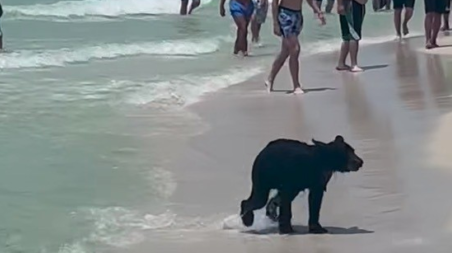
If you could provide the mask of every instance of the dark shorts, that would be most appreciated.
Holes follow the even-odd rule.
[[[279,6],[279,10],[278,17],[278,22],[281,30],[282,36],[286,38],[292,36],[298,36],[301,32],[303,25],[303,17],[301,11],[302,10],[294,10]]]
[[[438,13],[440,14],[447,13],[447,9],[448,3],[450,6],[450,0],[424,0],[425,8],[425,13]]]
[[[345,9],[347,9],[345,14],[340,16],[340,24],[343,41],[350,41],[352,40],[357,41],[361,40],[362,36],[361,31],[362,33],[362,26],[365,14],[365,5],[360,4],[355,1],[351,1],[350,5]]]
[[[393,0],[393,8],[396,9],[410,8],[414,8],[415,2],[415,0]]]

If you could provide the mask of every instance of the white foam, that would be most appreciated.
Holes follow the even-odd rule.
[[[33,16],[37,17],[41,16],[48,17],[66,18],[77,17],[98,16],[109,17],[115,17],[127,15],[140,15],[175,14],[179,12],[180,4],[180,0],[84,0],[82,1],[60,1],[55,3],[49,4],[21,5],[19,6],[4,6],[5,12],[15,17],[26,16]],[[209,4],[212,0],[203,0],[202,5]]]
[[[336,39],[322,40],[317,42],[309,43],[305,43],[301,48],[302,53],[308,55],[338,51],[342,42],[341,38],[334,38]],[[394,41],[394,35],[389,35],[385,36],[365,37],[360,41],[360,45],[364,46],[369,45],[380,44],[382,43]],[[422,35],[422,33],[417,32],[413,32],[408,36],[403,38],[408,39],[417,36]]]
[[[100,243],[116,247],[123,247],[138,243],[145,239],[143,232],[147,230],[152,230],[166,228],[172,226],[175,221],[176,215],[168,211],[159,215],[146,214],[142,214],[138,212],[121,207],[110,207],[108,208],[91,208],[83,212],[88,220],[92,220],[93,224],[93,231],[89,237],[89,241]]]
[[[228,217],[223,220],[223,229],[228,230],[235,230],[241,232],[246,232],[253,231],[257,232],[266,230],[271,229],[277,227],[277,223],[274,222],[269,219],[265,214],[265,208],[262,209],[254,211],[254,221],[252,226],[250,227],[245,227],[242,223],[240,216],[236,214]]]
[[[219,48],[220,40],[216,39],[207,39],[203,40],[189,40],[154,42],[149,42],[126,44],[108,44],[75,48],[68,48],[45,50],[21,50],[3,54],[0,58],[0,69],[29,68],[57,66],[63,66],[72,63],[79,63],[97,59],[110,59],[127,56],[146,55],[175,56],[192,56],[216,52]]]
[[[262,68],[258,67],[234,68],[229,70],[225,73],[215,75],[197,76],[189,75],[180,77],[176,79],[166,81],[146,83],[139,85],[145,87],[145,88],[136,92],[128,97],[126,100],[127,103],[138,105],[144,105],[153,103],[166,106],[167,105],[177,105],[182,106],[190,104],[197,101],[200,96],[208,92],[212,92],[247,80],[252,77],[262,72]],[[133,82],[127,81],[122,82],[129,82],[129,86],[137,86]]]

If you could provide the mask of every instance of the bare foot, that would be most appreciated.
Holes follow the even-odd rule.
[[[287,94],[303,94],[305,93],[301,87],[298,87],[296,88],[292,91]]]
[[[449,31],[450,29],[450,27],[448,26],[443,26],[441,29],[441,31]]]
[[[363,69],[356,65],[354,66],[349,70],[352,72],[363,72]]]
[[[431,44],[433,43],[427,42],[425,48],[427,49],[431,49],[435,47]]]
[[[405,36],[409,34],[409,29],[406,23],[405,25],[404,23],[403,28],[403,35]]]
[[[268,94],[269,93],[273,91],[273,82],[272,82],[269,80],[265,81],[264,83],[267,89]]]
[[[348,65],[338,65],[336,68],[337,71],[347,71],[351,69],[352,68]]]

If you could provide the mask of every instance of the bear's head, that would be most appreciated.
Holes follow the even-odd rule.
[[[312,141],[318,149],[318,154],[317,152],[319,158],[325,166],[326,169],[331,170],[335,172],[353,172],[357,171],[362,167],[364,163],[362,159],[356,154],[354,149],[346,142],[342,136],[338,135],[332,142],[328,143],[324,143],[313,139]]]

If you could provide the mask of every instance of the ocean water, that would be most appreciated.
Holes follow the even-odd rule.
[[[184,107],[199,100],[202,94],[242,82],[266,71],[279,47],[278,40],[271,35],[271,22],[266,23],[262,30],[263,46],[251,49],[252,57],[244,59],[231,56],[234,30],[230,17],[218,17],[218,0],[205,0],[193,16],[185,17],[177,16],[180,0],[89,0],[67,1],[43,0],[2,0],[5,13],[1,21],[6,51],[0,55],[0,208],[0,252],[79,253],[105,251],[112,248],[119,248],[126,252],[127,246],[145,240],[143,232],[173,226],[177,223],[176,215],[167,204],[168,197],[178,187],[164,154],[171,151],[165,148],[205,129],[197,117],[185,111]],[[305,23],[302,38],[302,57],[337,50],[340,40],[336,15],[328,15],[326,27],[320,27],[309,10],[305,8]],[[369,5],[364,28],[364,44],[380,43],[394,39],[391,12],[374,13]],[[419,3],[412,24],[412,34],[422,34],[422,7]]]

